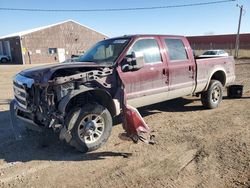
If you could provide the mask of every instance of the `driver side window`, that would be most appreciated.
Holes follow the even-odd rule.
[[[144,58],[145,63],[148,64],[153,63],[157,63],[162,62],[161,56],[158,44],[156,40],[154,39],[141,39],[137,41],[136,41],[132,47],[128,52],[127,55],[129,55],[133,52],[138,53],[142,53]]]

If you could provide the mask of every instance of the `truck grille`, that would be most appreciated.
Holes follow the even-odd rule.
[[[29,96],[27,92],[28,89],[31,89],[34,83],[34,80],[21,75],[22,74],[17,74],[13,79],[13,85],[14,95],[17,102],[19,106],[27,110],[28,106],[28,100]]]
[[[27,109],[28,104],[27,101],[27,94],[24,86],[17,83],[18,82],[13,81],[13,86],[15,99],[16,99],[20,107],[25,108],[23,109]]]

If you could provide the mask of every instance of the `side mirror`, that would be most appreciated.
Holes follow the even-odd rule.
[[[144,58],[143,53],[139,52],[132,52],[131,55],[127,55],[125,59],[124,58],[124,63],[122,65],[122,71],[126,72],[129,71],[135,71],[141,69],[144,65]]]

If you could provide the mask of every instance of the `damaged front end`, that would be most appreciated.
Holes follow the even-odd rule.
[[[44,71],[32,76],[28,74],[22,73],[16,75],[13,80],[13,86],[15,98],[11,106],[12,115],[26,122],[27,127],[41,132],[44,128],[52,128],[55,130],[60,129],[64,126],[65,116],[67,112],[65,111],[69,101],[74,95],[74,93],[81,93],[99,88],[100,89],[111,90],[111,85],[106,78],[113,73],[113,68],[103,67],[93,68],[94,67],[78,68],[59,69],[48,75],[48,72]],[[45,81],[45,77],[51,77]],[[11,118],[15,120],[15,117]],[[68,98],[68,100],[64,99]]]
[[[123,127],[127,133],[126,135],[136,142],[139,140],[150,143],[152,138],[146,139],[141,134],[150,134],[150,130],[137,110],[131,106],[127,105],[126,100],[126,91],[118,73],[113,67],[89,66],[80,67],[78,65],[73,67],[50,69],[22,72],[16,75],[13,80],[14,94],[15,98],[10,105],[13,126],[17,125],[16,118],[22,120],[28,128],[39,131],[43,131],[44,129],[51,128],[55,131],[60,131],[60,139],[64,140],[74,146],[80,151],[85,152],[89,150],[82,150],[82,145],[74,145],[75,141],[72,137],[72,133],[76,120],[73,121],[72,126],[67,122],[67,118],[71,117],[71,109],[86,108],[91,104],[99,108],[97,104],[102,105],[104,112],[106,108],[112,118],[122,113],[123,121]],[[99,133],[95,130],[99,122],[97,122],[93,119],[87,119],[84,131],[84,137],[94,134]],[[21,133],[16,132],[17,129],[13,128],[18,139]],[[94,116],[100,116],[91,114],[86,116]],[[97,146],[92,146],[89,148],[97,148]]]

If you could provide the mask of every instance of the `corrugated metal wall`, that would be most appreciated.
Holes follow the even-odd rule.
[[[236,36],[237,35],[213,35],[209,36],[193,36],[187,37],[193,49],[200,53],[202,53],[202,51],[212,49],[223,49],[230,53],[230,55],[234,55]],[[239,55],[241,57],[250,57],[250,33],[248,34],[241,34],[240,37],[240,43],[239,50],[240,48]]]

